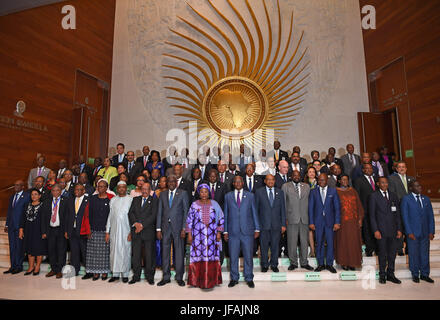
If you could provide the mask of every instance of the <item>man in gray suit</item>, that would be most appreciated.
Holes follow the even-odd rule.
[[[354,167],[361,164],[361,160],[359,155],[355,154],[354,153],[354,148],[353,144],[348,144],[346,147],[347,152],[348,153],[341,157],[342,164],[343,162],[344,173],[350,177],[351,177],[351,173]]]
[[[314,269],[308,264],[307,256],[308,252],[309,220],[308,211],[308,201],[310,190],[310,188],[308,184],[300,182],[301,176],[299,171],[296,170],[292,172],[292,182],[288,182],[282,185],[282,190],[284,193],[286,209],[288,252],[290,260],[290,265],[287,270],[295,270],[298,266],[298,256],[297,252],[298,244],[298,237],[300,241],[300,267],[310,271]]]
[[[175,258],[175,262],[176,272],[175,279],[179,286],[186,286],[183,280],[184,268],[184,248],[185,228],[189,206],[188,193],[183,190],[177,189],[177,177],[171,174],[167,179],[168,190],[160,193],[159,202],[156,224],[157,238],[162,241],[162,263],[163,279],[156,285],[162,286],[170,282],[170,259],[171,243],[173,243]]]
[[[45,157],[41,155],[37,158],[37,167],[30,170],[28,178],[28,187],[29,189],[33,188],[33,184],[36,177],[40,176],[44,177],[45,180],[47,180],[47,177],[50,171],[50,169],[44,166],[45,162]]]
[[[408,187],[411,182],[416,180],[415,178],[407,175],[407,167],[405,162],[399,161],[396,168],[397,172],[393,174],[388,177],[389,181],[389,191],[396,193],[400,202],[404,196],[408,194]],[[405,240],[403,236],[398,241],[397,249],[399,257],[404,255],[403,248]],[[403,223],[403,219],[401,222]]]

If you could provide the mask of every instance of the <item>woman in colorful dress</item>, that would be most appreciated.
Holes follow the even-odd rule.
[[[196,189],[200,196],[200,200],[194,201],[190,208],[187,219],[187,226],[186,231],[188,234],[188,243],[191,244],[190,257],[190,264],[188,270],[188,283],[190,286],[197,287],[204,289],[209,289],[222,283],[222,275],[220,262],[221,242],[221,234],[224,229],[224,215],[218,203],[214,200],[209,199],[210,190],[208,184],[202,184]]]
[[[307,169],[307,172],[304,178],[304,182],[308,184],[309,185],[311,190],[315,188],[317,185],[317,173],[316,169],[312,166]],[[315,248],[314,244],[315,242],[314,231],[310,230],[309,231],[309,237],[310,253],[310,257],[315,257]]]
[[[151,159],[151,162],[147,163],[147,170],[151,173],[153,169],[158,169],[160,172],[161,176],[164,176],[164,166],[162,162],[161,161],[160,154],[157,150],[153,150],[150,155]]]
[[[91,234],[87,242],[86,259],[86,274],[93,274],[93,281],[99,280],[100,275],[104,282],[107,278],[110,271],[110,245],[105,241],[106,227],[108,217],[110,210],[110,199],[114,196],[106,192],[108,189],[108,183],[105,179],[101,179],[97,184],[97,188],[98,194],[91,197],[89,207],[89,218]]]
[[[355,189],[349,186],[349,177],[346,175],[342,175],[339,179],[341,187],[336,189],[341,203],[341,226],[335,235],[335,259],[337,264],[341,265],[344,270],[355,270],[355,268],[360,268],[362,264],[362,243],[361,230],[364,212],[360,199]]]
[[[24,239],[23,243],[24,251],[28,256],[29,268],[23,275],[30,275],[31,273],[35,276],[39,274],[43,255],[47,255],[47,245],[46,240],[43,240],[41,230],[41,220],[42,202],[40,201],[41,193],[38,189],[31,189],[31,200],[21,218],[19,232],[19,238]]]
[[[55,172],[56,171],[50,170],[49,174],[48,174],[46,183],[44,187],[49,191],[51,191],[52,186],[56,184],[56,178],[57,176]]]
[[[111,181],[112,178],[118,175],[117,170],[116,168],[111,165],[111,160],[108,156],[104,159],[103,166],[98,172],[98,175],[105,179],[107,181]]]
[[[136,184],[135,188],[131,190],[129,195],[133,198],[142,195],[141,190],[142,186],[147,180],[145,176],[141,175],[136,178]]]
[[[129,184],[129,179],[130,179],[128,174],[124,172],[123,172],[119,174],[119,180],[116,182],[122,181],[126,182],[127,186],[127,194],[130,195],[131,191],[136,189],[136,186],[132,184]],[[117,191],[117,187],[115,186],[113,190],[116,194]]]

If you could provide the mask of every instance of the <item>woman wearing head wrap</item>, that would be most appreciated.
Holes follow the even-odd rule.
[[[192,286],[207,289],[211,288],[222,283],[222,277],[220,261],[221,241],[221,236],[224,226],[224,215],[218,203],[214,200],[210,200],[210,187],[206,184],[202,184],[198,186],[197,191],[200,196],[200,200],[194,201],[190,208],[187,219],[187,226],[186,231],[188,234],[188,243],[191,244],[190,257],[190,263],[188,271],[188,284]]]
[[[100,179],[97,184],[97,190],[98,194],[92,196],[89,205],[89,219],[91,231],[91,235],[87,242],[86,259],[86,274],[93,274],[93,281],[98,280],[100,275],[102,275],[102,280],[106,280],[109,272],[110,272],[110,245],[105,240],[105,233],[107,221],[110,210],[110,200],[114,196],[108,193],[108,182],[104,179]]]

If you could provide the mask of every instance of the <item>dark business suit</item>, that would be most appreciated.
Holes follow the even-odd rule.
[[[133,199],[128,215],[131,228],[132,242],[132,257],[133,279],[139,282],[141,274],[142,250],[142,246],[144,246],[144,255],[145,259],[144,268],[145,278],[150,281],[154,281],[156,252],[155,248],[156,230],[156,220],[159,198],[149,196],[144,203],[144,199],[141,195]],[[137,233],[136,234],[134,224],[139,222],[143,228],[141,232]]]
[[[150,163],[150,156],[146,156],[145,162],[144,160],[144,156],[141,156],[136,158],[136,163],[140,165],[141,169],[141,172],[147,169],[147,165],[149,161]],[[162,161],[164,165],[165,166],[165,160],[167,159],[165,159]],[[166,170],[167,167],[165,167],[165,170]]]
[[[282,160],[288,161],[289,162],[290,160],[287,152],[279,149],[278,152],[278,160],[276,156],[276,152],[277,151],[273,150],[269,152],[269,157],[273,157],[276,163],[277,163]]]
[[[254,175],[253,178],[251,185],[252,190],[249,189],[249,176],[245,175],[243,176],[244,184],[243,189],[250,192],[254,193],[260,188],[264,186],[264,182],[262,177],[260,176]]]
[[[429,234],[435,234],[435,223],[432,205],[430,200],[427,196],[419,195],[420,204],[411,192],[409,195],[404,196],[401,202],[401,212],[405,228],[404,227],[406,235],[412,234],[416,237],[414,241],[407,237],[407,241],[409,254],[409,267],[413,277],[418,277],[423,276],[428,277],[430,273],[430,266],[429,262],[430,250],[430,243]]]
[[[373,189],[370,183],[364,175],[361,175],[358,179],[354,181],[354,187],[358,194],[360,198],[362,205],[364,209],[364,217],[362,225],[362,237],[364,242],[366,246],[366,254],[372,254],[376,249],[376,241],[372,232],[371,227],[369,213],[368,211],[369,207],[368,203],[370,195],[378,188],[375,184],[375,189]],[[372,176],[374,183],[377,181]]]
[[[240,204],[240,206],[238,206],[234,191],[229,192],[225,197],[224,210],[225,233],[228,233],[229,238],[228,243],[230,258],[230,280],[239,281],[239,270],[238,266],[240,250],[242,250],[244,262],[244,279],[248,282],[253,280],[253,246],[254,234],[256,230],[260,230],[258,215],[255,206],[255,202],[254,195],[250,192],[241,189],[242,197]]]
[[[283,179],[279,172],[275,175],[275,187],[279,189],[281,189],[282,185],[287,182],[290,182],[291,180],[287,173],[286,176],[286,180]]]
[[[80,167],[80,173],[84,173],[83,172],[87,174],[88,182],[93,182],[93,170],[90,166],[86,164],[81,168],[81,164],[77,165]]]
[[[315,225],[316,245],[316,257],[319,266],[333,266],[334,258],[334,233],[333,229],[335,224],[341,224],[340,211],[340,200],[335,188],[327,187],[327,191],[323,204],[323,200],[321,196],[321,187],[318,186],[310,191],[308,211],[309,213],[309,224]],[[325,241],[327,244],[327,252],[325,253]],[[324,255],[325,257],[325,264],[324,261]]]
[[[185,230],[187,217],[189,206],[188,194],[186,191],[179,189],[175,189],[171,205],[169,205],[169,196],[170,190],[165,191],[160,193],[157,218],[156,223],[157,228],[162,230],[162,260],[163,280],[168,281],[171,275],[170,270],[170,257],[171,243],[173,243],[175,257],[175,265],[176,271],[175,280],[183,280],[184,266],[184,240],[180,236],[182,230]]]
[[[355,181],[360,177],[364,175],[362,169],[362,165],[358,165],[352,170],[351,177],[352,181]],[[377,167],[373,166],[373,172],[375,177],[378,177],[378,171]]]
[[[301,163],[298,163],[300,167],[300,170],[299,170],[301,177],[301,181],[303,180],[305,175],[307,171],[307,162],[306,164],[299,162]],[[289,167],[288,176],[291,177],[292,175],[293,170],[294,172],[293,165],[294,165],[293,163],[289,163]]]
[[[355,154],[351,155],[353,156],[354,166],[353,164],[350,160],[350,157],[348,153],[341,157],[341,159],[343,166],[343,170],[344,174],[351,176],[353,169],[361,163],[361,160],[359,155]]]
[[[196,165],[192,170],[194,170],[194,168],[199,168],[201,171],[201,176],[202,180],[203,180],[207,181],[209,178],[209,172],[213,167],[212,165],[208,163],[209,164],[205,164],[203,172],[202,170],[202,166],[201,168],[200,164]]]
[[[246,156],[246,157],[241,154],[237,163],[239,167],[240,173],[244,173],[246,171],[246,167],[247,165],[252,163],[255,162],[255,159],[253,155],[251,156]]]
[[[119,154],[117,154],[112,157],[112,162],[111,160],[112,166],[117,167],[119,163],[123,163],[126,168],[127,166],[127,160],[126,155],[124,152],[124,156],[122,161],[119,161]]]
[[[223,181],[222,180],[222,175],[220,172],[219,175],[219,181],[224,183],[227,189],[227,193],[228,192],[233,190],[233,180],[235,176],[235,175],[231,173],[228,171],[227,171],[223,173]]]
[[[395,193],[387,191],[389,201],[388,201],[379,190],[370,195],[369,201],[369,210],[371,229],[373,233],[377,231],[381,232],[381,239],[376,240],[379,252],[379,275],[383,277],[387,275],[394,276],[395,265],[395,261],[397,250],[397,232],[402,231],[400,214],[399,201]]]
[[[143,165],[134,161],[133,162],[131,165],[131,169],[130,167],[130,163],[127,163],[127,167],[126,171],[129,177],[129,183],[133,184],[137,184],[136,183],[135,179],[141,174],[143,169]]]
[[[67,241],[64,235],[67,216],[68,199],[61,196],[58,205],[58,214],[59,226],[53,228],[50,223],[52,215],[53,198],[51,195],[43,204],[42,210],[41,229],[42,234],[46,234],[48,243],[48,254],[51,270],[57,273],[61,272],[66,263],[66,257]]]
[[[263,187],[255,190],[255,204],[260,224],[261,265],[261,267],[265,268],[269,267],[268,255],[269,247],[271,252],[270,263],[270,267],[278,267],[278,262],[279,244],[281,232],[281,227],[286,227],[286,215],[285,200],[283,191],[277,188],[272,188],[273,201],[271,202],[268,195],[268,187]]]
[[[87,239],[87,235],[82,235],[80,234],[83,218],[85,213],[88,213],[89,197],[84,195],[83,199],[77,213],[75,211],[75,205],[76,197],[71,197],[68,201],[66,223],[65,232],[67,232],[70,248],[70,263],[74,266],[77,276],[80,270],[81,262],[81,259],[85,266],[86,257]]]
[[[29,192],[23,191],[19,196],[15,193],[11,196],[8,207],[6,223],[5,225],[8,229],[9,250],[10,254],[10,259],[11,269],[20,271],[23,270],[23,263],[24,255],[23,240],[19,238],[19,234],[20,224],[25,211],[30,201],[30,196]],[[15,197],[16,199],[13,205],[14,199]]]
[[[188,197],[188,201],[192,200],[191,199],[192,194],[192,190],[191,181],[187,180],[182,177],[182,178],[177,188],[178,189],[186,192]]]

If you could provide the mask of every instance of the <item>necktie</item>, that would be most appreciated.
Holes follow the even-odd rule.
[[[214,199],[215,197],[215,185],[213,184],[211,184],[211,199]]]
[[[222,173],[221,176],[221,182],[224,183],[224,173]]]
[[[408,189],[406,176],[404,175],[400,175],[400,176],[402,180],[402,182],[405,188],[406,193],[408,193]]]
[[[147,163],[147,158],[148,157],[144,156],[144,169],[146,167]]]
[[[237,205],[239,209],[240,207],[241,202],[240,199],[240,191],[237,191]]]
[[[420,195],[416,195],[417,201],[421,209],[422,207],[423,209],[423,206],[421,200]]]
[[[153,181],[153,189],[155,190],[157,186],[157,181]]]
[[[18,197],[18,195],[20,194],[16,193],[14,198],[12,207],[15,208],[15,207]]]
[[[284,182],[287,182],[286,177],[284,174],[283,177]]]
[[[249,184],[248,182],[249,191],[253,192],[252,191],[252,179],[253,178],[249,177]]]
[[[133,163],[129,163],[128,172],[130,173],[131,172],[132,164]]]
[[[147,200],[147,198],[143,198],[142,208],[144,208]]]
[[[299,183],[295,183],[295,190],[297,195],[299,196]]]
[[[203,179],[204,175],[205,168],[204,166],[201,170],[201,176]]]
[[[42,175],[41,174],[42,167],[39,167],[38,170],[38,176]]]
[[[373,180],[371,176],[369,176],[369,178],[370,184],[373,190],[375,190],[375,185]]]
[[[93,174],[95,177],[98,171],[98,167],[96,167]]]
[[[274,197],[273,192],[271,187],[269,190],[269,199],[271,207],[273,207]]]
[[[171,191],[170,192],[169,202],[169,206],[171,209],[173,198],[173,193],[175,192]]]
[[[198,184],[197,180],[195,181],[194,182],[194,191],[198,190],[197,189],[197,184]]]
[[[384,195],[387,201],[389,201],[389,199],[386,191],[385,190]]]
[[[325,202],[325,197],[326,197],[325,193],[325,189],[321,187],[321,195],[323,205]]]
[[[56,222],[57,211],[58,207],[58,203],[60,198],[57,198],[56,201],[53,201],[53,210],[51,218],[51,222],[54,223]]]
[[[279,159],[278,150],[276,150],[275,154],[275,158],[277,162]]]
[[[349,159],[353,167],[353,158],[352,154],[349,154]]]
[[[75,213],[77,214],[79,210],[79,199],[81,199],[77,197],[75,200]]]

